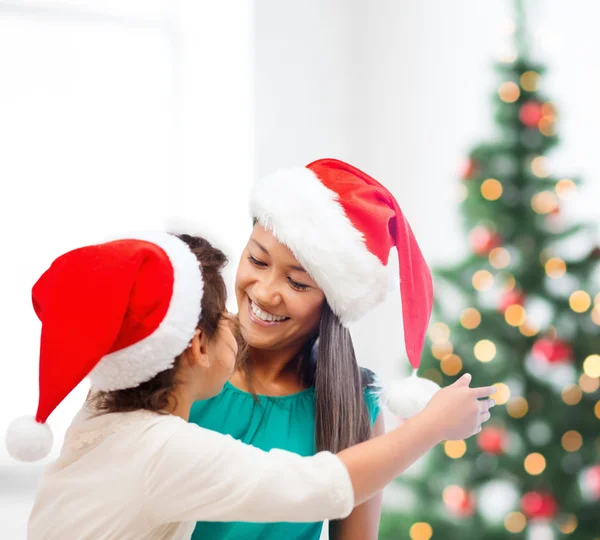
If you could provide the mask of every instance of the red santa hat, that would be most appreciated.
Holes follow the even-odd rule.
[[[32,292],[33,307],[42,324],[39,367],[39,399],[36,417],[23,416],[12,422],[5,437],[9,455],[22,461],[36,461],[46,456],[52,448],[52,434],[45,422],[51,413],[84,378],[88,377],[94,387],[102,391],[111,391],[135,387],[174,365],[174,359],[183,352],[193,337],[201,314],[203,283],[199,261],[186,244],[175,236],[163,232],[121,239],[77,249],[58,257],[34,285]]]
[[[280,170],[258,181],[251,194],[250,210],[254,218],[289,248],[322,289],[330,306],[344,325],[356,321],[382,301],[389,288],[388,258],[391,247],[396,247],[399,259],[399,274],[406,352],[413,369],[419,368],[424,341],[432,310],[433,294],[431,274],[410,226],[395,198],[386,188],[370,176],[349,164],[333,159],[321,159],[301,168]],[[411,416],[428,401],[437,385],[415,377],[410,383],[399,386],[390,401],[396,403],[395,412],[406,417]]]

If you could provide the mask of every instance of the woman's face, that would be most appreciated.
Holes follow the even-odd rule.
[[[242,255],[236,277],[236,294],[239,310],[239,319],[242,336],[250,347],[271,350],[297,349],[316,332],[325,300],[324,294],[287,247],[279,242],[270,232],[257,224]]]

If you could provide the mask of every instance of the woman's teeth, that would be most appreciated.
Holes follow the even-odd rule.
[[[287,317],[277,316],[269,313],[262,310],[251,301],[250,304],[253,314],[258,318],[266,322],[279,322],[283,321],[287,319]]]

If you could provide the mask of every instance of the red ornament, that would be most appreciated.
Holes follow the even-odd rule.
[[[504,294],[501,300],[499,307],[499,312],[504,313],[509,306],[517,304],[522,306],[525,302],[525,296],[519,289],[514,289]]]
[[[555,363],[572,361],[573,357],[573,351],[570,345],[558,339],[540,338],[535,343],[532,348],[532,356],[537,360],[544,361],[548,363]]]
[[[477,443],[481,450],[489,454],[498,455],[502,454],[505,450],[507,440],[506,431],[500,428],[490,426],[484,428],[477,437]]]
[[[522,123],[526,126],[532,128],[537,127],[539,123],[543,116],[543,112],[542,105],[539,103],[534,101],[530,101],[523,104],[520,109],[519,113],[519,117]]]
[[[462,171],[461,176],[463,180],[469,180],[476,176],[478,169],[478,165],[476,161],[472,159],[467,159],[462,167]]]
[[[473,251],[480,256],[486,256],[493,249],[500,246],[502,243],[502,238],[496,233],[482,226],[477,226],[469,233],[469,240]]]
[[[458,485],[452,485],[445,488],[443,494],[443,498],[445,506],[449,513],[458,517],[467,517],[473,515],[476,505],[476,499],[474,493],[466,490]]]
[[[590,253],[590,257],[594,259],[599,259],[600,257],[600,247],[598,246],[596,246]]]
[[[532,492],[534,491],[524,494],[521,500],[521,507],[524,514],[531,519],[551,519],[555,517],[558,511],[558,505],[552,494],[545,492]]]
[[[596,465],[587,469],[583,472],[582,479],[582,489],[587,498],[594,500],[600,500],[600,465]]]

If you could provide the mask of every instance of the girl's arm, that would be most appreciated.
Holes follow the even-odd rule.
[[[421,456],[443,439],[459,439],[471,436],[489,416],[491,401],[481,402],[477,399],[495,393],[495,388],[472,389],[467,386],[470,379],[464,378],[438,392],[425,410],[392,431],[347,449],[336,455],[325,452],[306,458],[281,450],[265,452],[224,435],[182,422],[154,457],[146,471],[143,508],[150,523],[157,524],[178,521],[310,522],[346,518],[355,504],[361,504],[373,497]]]

